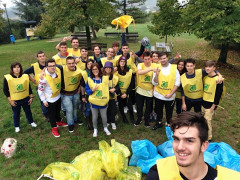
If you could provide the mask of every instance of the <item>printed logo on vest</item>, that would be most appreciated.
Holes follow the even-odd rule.
[[[75,179],[79,179],[80,174],[77,172],[72,172],[71,175],[71,177]]]
[[[22,91],[23,89],[23,84],[18,84],[17,87],[17,91]]]
[[[205,84],[204,87],[204,91],[207,91],[209,89],[210,85],[211,84]]]
[[[163,88],[167,88],[168,86],[168,82],[166,81],[162,81],[161,87]]]
[[[71,83],[73,83],[73,84],[77,82],[77,77],[72,77]]]
[[[119,86],[120,88],[124,86],[124,82],[123,81],[119,81]]]
[[[196,91],[196,85],[190,85],[190,89],[188,90],[192,91]]]
[[[97,90],[96,97],[102,97],[102,90]]]
[[[57,83],[56,85],[56,89],[60,89],[61,87],[61,83]]]
[[[126,66],[130,69],[131,69],[131,65]]]
[[[151,78],[150,77],[149,75],[145,75],[144,81],[148,81],[149,82]]]

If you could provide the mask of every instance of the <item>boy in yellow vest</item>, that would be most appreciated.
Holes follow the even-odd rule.
[[[55,60],[51,59],[46,62],[46,64],[45,75],[41,78],[39,79],[38,92],[39,96],[45,107],[47,107],[51,126],[52,128],[52,134],[56,137],[60,137],[58,130],[58,126],[60,126],[64,127],[68,126],[67,123],[62,122],[61,119],[60,115],[61,105],[61,98],[60,94],[61,86],[61,73],[59,68],[56,68],[56,65]]]
[[[59,52],[51,58],[54,59],[57,65],[65,66],[66,64],[66,59],[68,56],[72,56],[72,53],[68,53],[67,50],[67,43],[65,42],[60,42],[59,45]]]
[[[77,67],[81,69],[81,70],[85,70],[86,68],[86,62],[89,58],[88,57],[88,51],[87,47],[81,47],[80,52],[81,50],[81,56],[80,57],[75,59],[75,61],[77,65]]]
[[[212,117],[221,99],[223,92],[223,83],[219,84],[217,84],[218,75],[215,73],[216,67],[216,62],[211,60],[210,60],[205,63],[205,70],[207,74],[208,72],[208,76],[205,76],[203,80],[204,87],[203,94],[203,99],[202,104],[204,108],[204,116],[207,121],[209,129],[208,134],[208,140],[211,140],[212,138],[212,127],[211,123]]]
[[[166,118],[166,125],[169,125],[171,120],[174,106],[174,100],[176,95],[175,93],[177,89],[180,85],[180,75],[176,65],[172,64],[169,63],[167,53],[163,52],[162,52],[160,53],[159,54],[160,62],[159,66],[155,72],[153,74],[152,83],[154,86],[154,90],[153,94],[155,102],[155,111],[157,114],[157,121],[155,125],[153,126],[152,130],[155,130],[161,127],[162,127],[163,111],[164,106],[165,106]]]
[[[204,162],[203,154],[207,149],[209,144],[208,137],[208,125],[205,119],[201,114],[193,112],[183,112],[176,117],[172,119],[171,124],[171,128],[173,132],[173,148],[175,156],[170,157],[157,160],[156,165],[152,167],[147,175],[146,180],[190,180],[194,179],[198,180],[202,179],[203,180],[230,180],[240,179],[240,173],[217,165],[217,169],[213,169],[210,165]]]

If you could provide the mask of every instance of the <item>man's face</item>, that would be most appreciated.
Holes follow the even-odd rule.
[[[37,55],[37,60],[42,63],[45,63],[46,57],[44,53],[40,54]]]
[[[199,132],[197,128],[193,126],[191,127],[183,126],[185,127],[180,127],[179,129],[175,129],[175,131],[173,137],[173,149],[177,160],[177,164],[181,167],[188,167],[193,166],[203,161],[203,152],[207,149],[208,145],[208,141],[207,141],[202,144],[201,144],[199,136]]]
[[[71,44],[73,49],[78,49],[79,45],[79,41],[76,39],[72,40],[72,43]]]
[[[159,55],[155,53],[152,55],[152,59],[153,63],[158,63],[159,59],[158,56]]]
[[[86,58],[88,54],[88,51],[84,49],[82,49],[81,52],[81,56],[84,58]]]
[[[61,45],[59,49],[62,54],[66,54],[67,50],[67,46],[66,45],[62,45],[62,47]]]
[[[150,66],[151,64],[151,57],[149,56],[144,56],[144,58],[143,58],[145,66]]]
[[[112,47],[116,54],[119,50],[119,46],[116,46]]]
[[[114,52],[113,48],[108,48],[107,52],[106,53],[106,54],[108,58],[112,58],[114,54]]]
[[[127,46],[123,46],[122,49],[123,54],[127,54],[129,50],[129,47]]]
[[[193,73],[195,68],[195,64],[191,63],[186,63],[186,68],[188,73]]]
[[[216,67],[212,66],[206,66],[205,69],[206,73],[209,73],[207,74],[211,73],[216,70]]]
[[[55,62],[50,62],[49,64],[48,62],[47,69],[50,74],[53,74],[56,70],[56,66]]]
[[[66,64],[68,68],[70,71],[74,71],[75,67],[75,60],[73,59],[69,59],[71,60],[67,60]]]
[[[168,64],[168,57],[165,55],[164,55],[160,57],[160,62],[162,66],[163,64],[163,66]]]
[[[94,49],[94,53],[95,55],[99,55],[100,53],[100,48],[99,47],[95,47]]]

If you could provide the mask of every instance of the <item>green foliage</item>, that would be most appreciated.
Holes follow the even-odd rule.
[[[41,14],[44,13],[43,3],[39,0],[15,0],[14,3],[16,4],[17,8],[16,8],[18,12],[14,13],[17,15],[23,20],[27,21],[31,21],[33,20],[39,23],[41,19]]]

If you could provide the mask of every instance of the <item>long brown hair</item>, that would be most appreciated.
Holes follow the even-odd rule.
[[[129,70],[129,68],[127,66],[127,61],[126,57],[122,56],[121,56],[118,61],[117,70],[120,75],[125,75]],[[125,65],[123,69],[123,71],[120,66],[120,62],[121,60],[125,60]]]
[[[19,76],[22,76],[23,72],[23,70],[22,65],[18,62],[13,62],[11,65],[10,71],[10,75],[14,76],[12,75],[14,75],[13,68],[14,68],[18,65],[20,67],[20,71]]]
[[[94,67],[98,67],[97,68],[99,72],[98,76],[101,77],[103,76],[103,74],[100,67],[98,63],[93,63],[91,67],[90,74],[91,77],[94,78],[95,78],[95,76],[92,72],[92,70]]]

